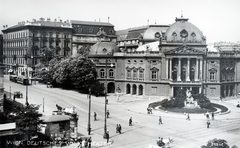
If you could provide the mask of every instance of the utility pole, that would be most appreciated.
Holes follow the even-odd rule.
[[[43,99],[43,113],[44,111],[44,97]]]
[[[11,85],[10,87],[10,100],[11,98]]]
[[[88,119],[88,135],[90,135],[91,131],[90,119],[91,113],[91,88],[89,88],[89,106]]]

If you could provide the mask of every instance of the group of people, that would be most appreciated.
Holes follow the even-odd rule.
[[[163,142],[163,138],[161,137],[159,137],[157,141],[157,145],[160,147],[164,146],[166,144]]]
[[[116,129],[116,133],[122,134],[121,133],[122,128],[120,124],[117,124]]]
[[[150,114],[152,114],[152,108],[148,107],[147,109],[147,113]]]
[[[211,123],[210,124],[210,120],[208,119],[210,119],[210,115],[208,111],[206,114],[207,121],[206,124],[207,124],[207,128],[209,128]],[[214,112],[211,113],[212,119],[213,121],[214,119]]]
[[[79,144],[78,148],[91,148],[91,145],[92,141],[91,137],[87,138],[85,138],[84,142],[83,140],[80,136],[78,139]]]

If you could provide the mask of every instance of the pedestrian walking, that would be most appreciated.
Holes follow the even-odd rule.
[[[211,116],[212,114],[212,120],[214,120],[214,112],[212,112]]]
[[[207,127],[208,129],[210,125],[210,121],[208,119],[207,123]]]
[[[109,118],[110,113],[108,109],[107,111],[106,115],[107,113],[107,118]]]
[[[120,124],[119,123],[118,129],[120,135],[121,133],[122,128]]]
[[[148,107],[147,109],[147,113],[150,114],[150,108]]]
[[[84,148],[87,148],[88,146],[88,139],[86,137],[84,143]]]
[[[82,138],[80,138],[82,137],[78,138],[79,145],[78,148],[82,148]]]
[[[89,137],[88,142],[88,148],[91,148],[91,144],[92,140],[91,137]]]
[[[149,108],[150,112],[151,115],[152,113],[152,108]]]
[[[97,119],[97,115],[95,111],[94,113],[94,121],[98,120]]]
[[[119,125],[117,123],[116,129],[116,133],[120,132],[119,131]]]
[[[130,117],[129,122],[129,126],[132,126],[132,117]]]
[[[159,123],[157,124],[163,124],[162,121],[162,119],[160,115],[159,118]]]
[[[107,130],[106,134],[107,144],[109,141],[109,132]]]
[[[187,116],[186,120],[189,120],[190,122],[190,116],[187,112]]]
[[[209,118],[209,112],[207,110],[206,117],[208,120]]]

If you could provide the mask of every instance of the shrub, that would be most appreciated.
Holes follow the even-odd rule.
[[[171,104],[169,100],[167,99],[165,99],[161,101],[160,104],[162,107],[167,108],[171,106]]]

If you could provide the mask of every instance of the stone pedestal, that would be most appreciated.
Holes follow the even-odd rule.
[[[184,107],[187,108],[198,108],[199,107],[197,101],[190,101],[192,102],[188,101],[184,101]]]

